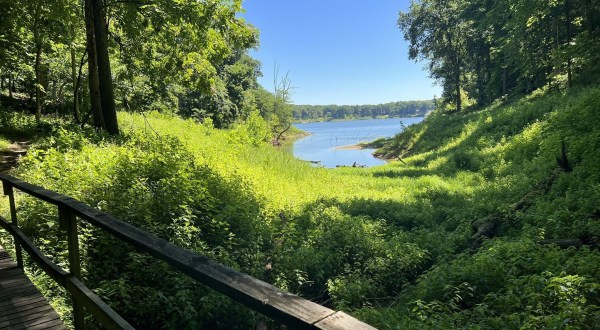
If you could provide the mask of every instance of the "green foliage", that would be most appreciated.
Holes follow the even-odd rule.
[[[239,124],[235,127],[233,129],[229,135],[233,142],[242,145],[251,145],[258,146],[270,141],[272,134],[270,125],[263,119],[257,111],[253,111],[244,124]]]
[[[120,114],[121,138],[109,137],[58,123],[50,136],[35,146],[15,173],[20,177],[76,198],[180,245],[305,297],[344,310],[380,328],[587,328],[598,321],[599,252],[595,248],[564,249],[538,243],[543,239],[578,238],[590,244],[598,238],[599,161],[599,88],[574,88],[562,95],[541,90],[518,101],[496,104],[480,111],[457,113],[435,112],[388,142],[386,153],[402,156],[403,161],[366,169],[345,168],[332,170],[315,168],[267,145],[271,128],[259,113],[250,111],[246,123],[236,123],[231,130],[214,129],[210,119],[201,124],[162,113]],[[82,255],[85,281],[112,306],[139,327],[251,328],[259,316],[175,272],[164,264],[135,251],[83,222]],[[55,208],[20,195],[18,203],[22,226],[52,259],[66,266],[65,243],[57,228]],[[482,247],[471,251],[473,227],[492,213],[500,216],[495,239],[484,240]],[[563,139],[572,171],[560,173],[553,184],[540,190],[536,187],[558,168]],[[52,283],[40,276],[38,280],[59,303],[68,301]],[[537,191],[528,208],[514,210],[510,206],[532,191]]]
[[[481,106],[492,104],[496,99],[508,96],[522,95],[549,84],[556,88],[570,87],[577,83],[585,84],[597,82],[598,63],[597,38],[600,33],[598,3],[586,0],[546,1],[510,0],[491,1],[483,0],[452,0],[448,1],[432,0],[412,1],[409,10],[400,13],[398,24],[409,44],[408,56],[412,59],[426,61],[431,78],[437,79],[443,89],[442,100],[447,108],[458,110],[469,106],[468,96]]]
[[[247,55],[247,51],[258,44],[258,31],[237,15],[242,10],[241,1],[214,1],[207,3],[186,0],[175,3],[160,1],[144,5],[128,2],[118,2],[110,5],[107,11],[107,31],[110,35],[108,44],[115,89],[114,93],[117,106],[121,109],[132,111],[159,110],[165,112],[177,112],[182,115],[202,119],[210,117],[218,127],[228,127],[241,117],[248,116],[246,109],[251,102],[247,93],[257,86],[256,80],[260,73],[260,63]],[[75,97],[81,98],[81,110],[90,108],[90,93],[88,89],[88,72],[83,56],[86,46],[86,29],[82,3],[72,0],[49,0],[19,1],[0,2],[0,78],[5,86],[10,84],[9,99],[21,101],[29,99],[29,106],[33,107],[32,99],[36,98],[36,109],[43,114],[54,113],[73,114]],[[80,92],[77,97],[73,89],[78,83]],[[86,118],[84,110],[81,117]]]
[[[372,105],[293,105],[292,114],[295,120],[309,121],[328,120],[345,120],[359,118],[403,117],[423,116],[429,111],[434,109],[434,101],[402,101],[398,102],[392,102],[384,104]]]

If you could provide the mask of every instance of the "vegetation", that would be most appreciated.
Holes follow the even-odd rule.
[[[548,239],[577,238],[594,245],[598,237],[599,219],[597,215],[598,147],[588,142],[598,140],[598,88],[580,88],[559,94],[540,93],[517,102],[460,115],[434,114],[396,139],[410,142],[413,148],[403,161],[369,169],[317,169],[269,146],[269,126],[256,114],[250,122],[225,131],[162,114],[119,114],[123,135],[117,139],[68,126],[57,128],[31,152],[14,174],[24,179],[73,196],[173,242],[299,294],[351,312],[378,327],[412,326],[485,327],[516,326],[549,327],[557,323],[584,328],[598,317],[600,275],[596,266],[600,255],[589,247],[562,249],[555,245],[539,244]],[[111,238],[89,229],[85,236],[83,266],[86,282],[138,327],[161,324],[167,327],[247,327],[261,319],[230,301],[167,270],[165,266],[119,244]],[[33,200],[19,198],[22,225],[54,259],[64,263],[64,244],[53,217],[55,210]],[[545,193],[539,193],[527,208],[516,210],[509,208],[554,172],[564,139],[572,171],[561,173]],[[496,231],[474,248],[473,229],[481,219],[500,211],[501,217]],[[57,289],[42,281],[52,295],[57,295]],[[272,268],[265,270],[268,259]]]
[[[240,0],[204,3],[192,0],[178,1],[176,5],[169,1],[154,1],[150,3],[131,1],[105,2],[101,0],[86,0],[83,7],[77,0],[31,0],[0,2],[0,88],[5,96],[1,103],[28,108],[35,113],[38,123],[44,115],[55,113],[72,116],[75,122],[101,128],[115,135],[120,131],[116,119],[116,109],[133,112],[159,111],[176,114],[202,121],[210,119],[216,127],[228,127],[237,121],[246,119],[254,111],[260,111],[268,120],[274,108],[262,108],[272,98],[280,97],[261,89],[256,80],[261,74],[259,62],[246,53],[258,44],[258,31],[237,15],[242,9]]]
[[[393,102],[375,105],[294,105],[292,112],[293,118],[298,121],[314,121],[337,120],[344,120],[366,118],[409,117],[414,117],[423,116],[428,112],[434,109],[434,101],[401,101],[399,102]]]
[[[583,0],[550,1],[510,0],[490,1],[486,0],[423,0],[412,2],[408,11],[401,13],[398,22],[406,40],[410,43],[409,58],[427,61],[430,76],[438,81],[443,88],[443,98],[448,104],[449,110],[461,111],[463,107],[475,101],[480,105],[488,105],[502,97],[527,94],[544,85],[568,85],[597,82],[600,65],[598,47],[600,5],[597,1]]]
[[[256,84],[260,64],[245,52],[256,44],[257,31],[238,17],[241,1],[113,2],[96,10],[100,0],[85,1],[95,29],[108,30],[108,55],[99,51],[103,36],[94,34],[97,51],[90,51],[90,35],[84,35],[85,15],[75,1],[16,1],[0,4],[0,72],[2,87],[0,123],[6,142],[14,136],[34,137],[36,142],[12,175],[73,197],[179,245],[322,304],[342,309],[380,328],[523,328],[588,329],[600,323],[600,209],[597,202],[600,198],[600,88],[597,84],[598,3],[584,0],[562,2],[434,0],[415,1],[398,22],[411,43],[410,58],[429,60],[430,74],[444,86],[443,100],[429,117],[388,141],[378,141],[381,155],[402,160],[372,168],[317,169],[272,146],[291,119],[290,94],[294,91],[287,76],[275,80],[274,95]],[[250,328],[269,321],[82,222],[81,250],[83,281],[137,328]],[[66,240],[57,227],[56,209],[34,199],[17,194],[21,227],[53,261],[66,266]],[[28,259],[27,269],[67,322],[70,317],[68,297]],[[111,78],[116,109],[118,133],[98,121],[106,108],[99,75],[96,89],[94,67]],[[89,61],[109,55],[112,73]],[[83,48],[88,49],[88,74],[72,74],[81,68]],[[313,119],[334,114],[316,106]],[[339,116],[358,116],[359,107],[350,107]],[[0,214],[7,216],[7,201],[1,198]],[[4,247],[10,247],[6,233],[0,233]]]

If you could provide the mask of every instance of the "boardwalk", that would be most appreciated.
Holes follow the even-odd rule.
[[[0,330],[17,329],[67,329],[44,297],[39,292],[23,272],[10,258],[4,249],[0,245]]]
[[[8,146],[8,148],[4,150],[0,150],[0,173],[6,172],[15,166],[20,156],[23,156],[26,152],[31,142],[27,141],[18,141]]]

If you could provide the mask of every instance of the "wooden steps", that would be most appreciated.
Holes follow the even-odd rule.
[[[0,245],[0,330],[17,329],[67,329],[57,314],[52,308],[48,302],[40,293],[23,272],[11,258],[5,250]]]

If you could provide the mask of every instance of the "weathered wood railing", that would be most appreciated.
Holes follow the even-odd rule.
[[[23,267],[22,253],[21,249],[25,249],[31,257],[52,279],[65,288],[72,296],[75,329],[84,329],[84,308],[108,329],[132,329],[133,327],[101,300],[80,281],[80,268],[78,234],[78,218],[84,220],[142,251],[166,262],[178,270],[213,289],[222,293],[254,310],[293,328],[316,329],[375,329],[370,326],[342,312],[338,312],[279,289],[269,284],[211,260],[201,255],[188,251],[154,235],[93,208],[72,198],[28,183],[7,175],[0,174],[4,192],[9,198],[11,219],[10,223],[0,217],[0,225],[14,237],[18,266]],[[60,228],[66,231],[68,240],[69,272],[64,270],[45,257],[23,233],[19,228],[14,195],[14,188],[58,207]]]

